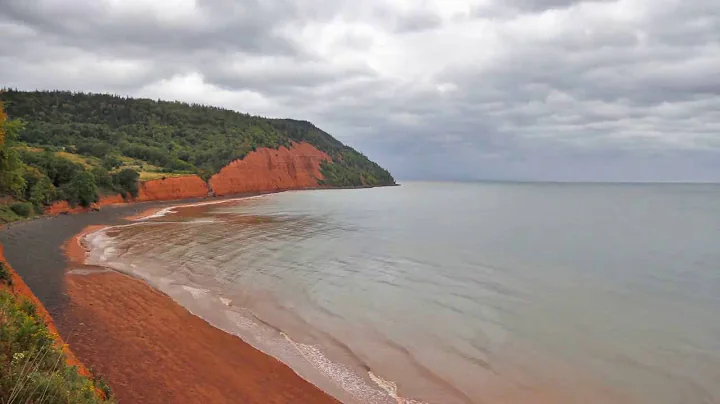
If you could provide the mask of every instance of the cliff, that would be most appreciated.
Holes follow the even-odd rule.
[[[148,201],[161,201],[207,197],[209,192],[208,186],[201,178],[196,175],[189,175],[187,176],[169,177],[165,179],[153,180],[140,183],[138,197],[133,200],[137,202]]]
[[[331,160],[329,156],[308,143],[292,143],[291,148],[282,147],[278,149],[262,148],[250,153],[243,160],[234,160],[209,179],[210,187],[216,196],[220,196],[248,192],[256,192],[312,188],[318,186],[318,181],[323,178],[320,169],[321,162]]]
[[[102,196],[99,201],[90,208],[73,207],[66,201],[59,201],[47,207],[44,212],[51,215],[86,212],[94,208],[129,202],[166,201],[207,197],[212,189],[214,196],[221,196],[251,192],[267,192],[285,190],[315,188],[323,178],[321,171],[321,163],[332,161],[329,156],[308,143],[292,143],[290,148],[282,147],[278,149],[262,148],[250,153],[243,159],[233,161],[211,177],[208,184],[195,174],[141,182],[137,199],[124,200],[121,195]]]

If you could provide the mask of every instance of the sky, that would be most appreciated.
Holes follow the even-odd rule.
[[[381,164],[399,179],[455,180],[654,181],[720,182],[720,0],[631,0],[605,1],[549,0],[0,0],[0,87],[86,91],[211,104],[262,116],[308,120]]]

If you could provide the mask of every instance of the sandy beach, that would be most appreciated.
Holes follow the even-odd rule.
[[[293,372],[288,366],[254,348],[237,337],[215,328],[202,319],[193,315],[166,295],[155,290],[142,281],[123,274],[84,265],[85,251],[78,242],[78,236],[109,225],[126,223],[131,215],[133,219],[153,213],[164,207],[194,202],[184,201],[171,204],[154,203],[108,207],[99,212],[43,218],[7,228],[0,235],[8,260],[26,281],[51,314],[61,334],[79,360],[89,368],[107,379],[120,403],[329,403],[337,401]]]

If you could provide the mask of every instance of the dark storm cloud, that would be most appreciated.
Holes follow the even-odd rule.
[[[254,0],[124,0],[0,0],[0,68],[3,85],[24,88],[59,88],[108,92],[210,103],[258,114],[310,120],[389,167],[398,177],[596,180],[720,180],[720,16],[720,3],[710,0],[634,0],[600,1],[545,0],[477,1],[449,0],[418,3],[406,1]]]

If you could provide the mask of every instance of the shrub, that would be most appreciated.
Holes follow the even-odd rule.
[[[10,273],[7,267],[4,262],[0,261],[0,282],[3,282],[11,286],[12,286],[12,278]]]
[[[125,193],[129,193],[133,197],[137,197],[139,190],[138,186],[139,174],[135,170],[129,169],[124,169],[119,172],[113,175],[112,178],[113,182],[118,189],[125,194]]]
[[[8,205],[0,205],[0,223],[8,223],[16,221],[21,219],[21,217],[16,214]]]
[[[94,167],[91,172],[94,178],[96,185],[102,188],[107,189],[112,189],[113,185],[112,183],[112,179],[110,175],[106,169],[102,167]]]
[[[31,203],[27,202],[15,202],[10,205],[10,209],[18,215],[22,217],[30,217],[33,213],[33,207]]]
[[[34,304],[5,290],[0,292],[0,317],[3,321],[0,333],[0,403],[87,404],[114,402],[112,398],[104,399],[95,389],[110,393],[105,383],[81,376],[75,367],[67,365],[65,354],[57,344],[57,335],[51,333],[44,321],[38,314]]]
[[[75,176],[70,184],[69,191],[70,201],[78,203],[82,206],[87,208],[93,203],[98,202],[98,190],[93,175],[87,172],[82,172]]]

